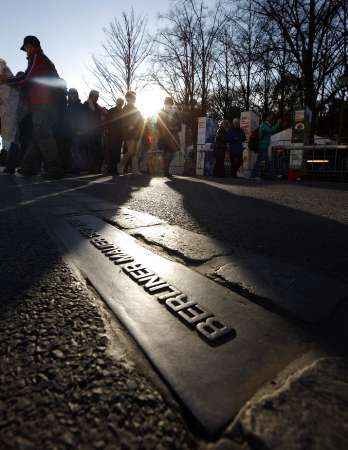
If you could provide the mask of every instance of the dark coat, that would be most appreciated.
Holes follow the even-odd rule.
[[[122,121],[123,115],[123,108],[118,107],[114,107],[109,110],[107,115],[106,124],[107,136],[107,140],[109,145],[113,145],[114,143],[118,143],[123,140],[123,131],[122,127],[123,125]]]
[[[243,142],[247,141],[246,140],[246,137],[244,131],[240,128],[232,127],[228,130],[227,134],[227,138],[229,146],[230,152],[237,155],[241,155],[243,152]]]
[[[69,133],[70,137],[76,136],[81,130],[83,125],[83,117],[85,110],[80,100],[78,100],[78,101],[70,103],[71,102],[68,103],[67,110],[67,118]]]
[[[82,121],[82,129],[84,134],[87,138],[96,139],[100,139],[102,131],[102,127],[101,108],[97,106],[95,110],[92,110],[89,105],[88,100],[83,104]]]
[[[227,131],[224,127],[220,126],[217,131],[214,147],[215,151],[215,153],[219,152],[225,152],[227,149],[228,138]]]

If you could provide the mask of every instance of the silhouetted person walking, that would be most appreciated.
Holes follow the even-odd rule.
[[[179,133],[181,126],[178,116],[174,108],[174,100],[170,97],[166,97],[163,108],[158,115],[157,125],[158,135],[158,149],[163,151],[164,171],[164,176],[171,176],[169,171],[171,162],[174,158],[175,154],[180,148],[178,133]]]
[[[228,129],[227,136],[230,157],[231,167],[231,176],[237,179],[237,173],[239,169],[243,162],[243,144],[246,140],[246,136],[244,132],[240,127],[240,122],[238,118],[233,118],[233,126]]]
[[[107,169],[108,173],[114,175],[118,175],[118,163],[120,162],[123,137],[122,122],[123,109],[124,101],[121,97],[116,100],[116,106],[108,111],[107,118],[107,123],[106,128],[107,128],[106,151]]]
[[[70,143],[70,148],[72,160],[72,171],[75,173],[79,173],[80,171],[87,170],[87,160],[85,155],[83,154],[81,144],[81,137],[83,116],[84,108],[80,100],[78,92],[75,88],[70,88],[68,92],[67,118]]]
[[[93,174],[100,173],[103,160],[102,139],[102,114],[103,108],[98,104],[99,92],[95,90],[91,90],[87,101],[83,105],[84,109],[83,114],[83,144],[87,155],[88,165],[88,171]]]
[[[44,160],[47,170],[46,176],[50,178],[55,178],[63,175],[63,170],[54,133],[57,117],[55,106],[55,90],[59,85],[59,78],[55,66],[44,54],[41,48],[40,42],[36,36],[26,36],[21,49],[27,53],[28,67],[23,75],[8,78],[6,77],[0,77],[0,82],[5,83],[11,86],[20,86],[27,90],[31,113],[32,121],[32,139],[22,162],[20,173],[25,176],[36,175],[40,169],[42,159]]]

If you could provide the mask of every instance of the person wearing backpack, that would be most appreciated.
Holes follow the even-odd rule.
[[[274,113],[269,113],[259,127],[257,133],[257,144],[255,139],[252,140],[252,148],[248,147],[254,151],[257,147],[257,158],[252,171],[250,178],[255,179],[259,179],[261,174],[261,169],[263,165],[269,170],[269,162],[268,149],[270,144],[271,136],[280,130],[281,122],[279,119],[273,126],[274,118]],[[249,141],[250,144],[250,138]]]
[[[44,176],[48,178],[58,178],[63,176],[63,168],[56,141],[54,135],[57,115],[54,102],[54,89],[55,83],[59,85],[59,77],[54,65],[43,52],[39,39],[34,36],[25,36],[21,50],[27,52],[28,66],[24,74],[12,77],[0,76],[0,83],[24,88],[27,92],[32,120],[32,139],[24,157],[19,172],[24,176],[32,176],[37,174],[40,169],[42,158],[48,171]]]

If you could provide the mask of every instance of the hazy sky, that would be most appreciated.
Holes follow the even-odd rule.
[[[19,50],[25,35],[36,35],[40,39],[42,47],[47,55],[55,64],[60,76],[68,82],[69,87],[76,87],[80,90],[83,98],[88,89],[83,80],[91,81],[91,76],[87,68],[91,61],[91,54],[100,52],[103,35],[102,28],[107,25],[114,16],[119,16],[123,9],[128,10],[133,6],[136,13],[144,13],[148,16],[150,28],[155,29],[158,12],[168,10],[170,0],[132,0],[128,1],[112,0],[19,0],[15,2],[11,0],[0,0],[0,57],[6,60],[10,68],[14,72],[25,69],[27,64],[25,53]]]

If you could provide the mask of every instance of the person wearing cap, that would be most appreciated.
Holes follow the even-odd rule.
[[[107,164],[107,170],[109,174],[114,175],[118,175],[118,165],[120,161],[122,144],[123,140],[122,131],[122,118],[124,102],[123,98],[118,98],[116,101],[116,106],[112,108],[108,111],[107,118],[107,123],[106,127],[107,133],[106,156]]]
[[[27,93],[32,117],[32,140],[23,159],[19,173],[25,176],[29,176],[36,175],[40,169],[42,159],[44,160],[47,171],[47,177],[52,178],[63,176],[63,169],[57,145],[54,136],[54,130],[56,122],[56,114],[52,87],[59,79],[55,66],[42,51],[39,39],[34,36],[25,36],[21,50],[27,52],[28,66],[24,74],[12,77],[0,76],[0,83],[4,83],[10,86],[18,86],[25,89]]]
[[[159,112],[157,120],[158,144],[158,148],[163,152],[164,174],[166,176],[170,176],[170,165],[177,151],[178,151],[180,147],[178,134],[181,128],[181,126],[177,114],[174,109],[174,100],[170,97],[166,97],[164,103],[163,109]]]

